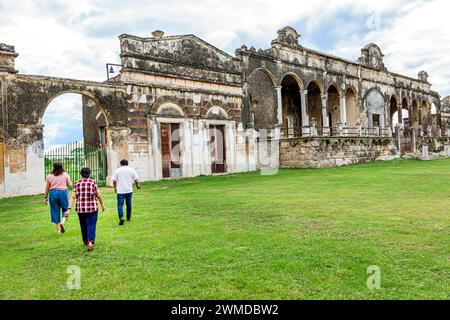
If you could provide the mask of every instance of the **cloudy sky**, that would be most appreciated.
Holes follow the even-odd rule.
[[[193,33],[231,54],[243,44],[260,48],[267,48],[276,36],[276,30],[287,25],[292,25],[302,34],[301,43],[307,47],[352,59],[359,58],[361,47],[370,42],[378,43],[386,56],[385,61],[389,70],[415,77],[423,69],[429,73],[433,88],[443,96],[450,94],[450,21],[447,17],[450,7],[447,0],[382,0],[372,1],[350,0],[226,0],[199,0],[195,1],[165,0],[0,0],[0,42],[15,45],[20,56],[15,64],[21,73],[39,74],[100,81],[105,79],[105,63],[119,63],[119,42],[117,36],[123,33],[147,36],[156,29],[161,29],[170,35]],[[81,99],[75,95],[61,97],[50,106],[45,118],[47,144],[66,143],[80,138],[81,117],[80,112]]]

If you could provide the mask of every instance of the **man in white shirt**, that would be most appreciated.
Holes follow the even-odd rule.
[[[124,225],[124,212],[123,210],[124,204],[126,201],[127,213],[127,221],[131,221],[132,205],[133,183],[135,183],[137,189],[141,188],[138,181],[138,176],[135,170],[127,165],[129,161],[125,160],[120,161],[121,167],[116,170],[113,176],[113,183],[115,192],[117,195],[118,207],[119,221],[120,219],[119,225]]]

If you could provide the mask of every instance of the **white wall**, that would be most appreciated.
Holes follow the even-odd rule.
[[[220,120],[201,120],[187,119],[155,118],[148,121],[150,135],[148,145],[148,151],[140,145],[129,144],[130,166],[135,168],[142,181],[156,181],[162,179],[162,159],[160,139],[160,123],[180,123],[182,171],[182,177],[186,178],[212,174],[211,165],[211,159],[209,149],[209,125],[225,125],[226,163],[227,173],[247,172],[256,170],[256,142],[254,137],[246,138],[247,133],[243,130],[242,125],[237,126],[234,121]],[[246,144],[246,140],[249,144],[247,148]],[[138,148],[141,152],[135,152]]]

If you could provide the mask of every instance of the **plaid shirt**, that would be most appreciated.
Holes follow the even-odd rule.
[[[75,182],[73,189],[77,196],[76,211],[79,213],[92,213],[98,211],[98,206],[96,198],[96,194],[98,190],[97,184],[96,184],[95,180],[89,179],[83,179]]]

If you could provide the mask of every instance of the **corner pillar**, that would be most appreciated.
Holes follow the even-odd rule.
[[[282,115],[282,86],[276,86],[274,87],[276,94],[277,100],[277,126],[281,128],[283,122]]]
[[[302,127],[302,132],[303,136],[307,136],[310,135],[310,127],[308,111],[307,98],[308,90],[302,90],[300,91],[301,105]]]
[[[112,185],[112,177],[115,171],[119,165],[120,161],[124,159],[128,159],[129,155],[128,148],[128,127],[124,126],[113,126],[107,128],[107,165],[108,169],[107,178],[107,185],[110,186]]]
[[[328,94],[323,94],[321,95],[322,105],[322,122],[323,132],[323,136],[330,136],[330,132],[328,114]]]

